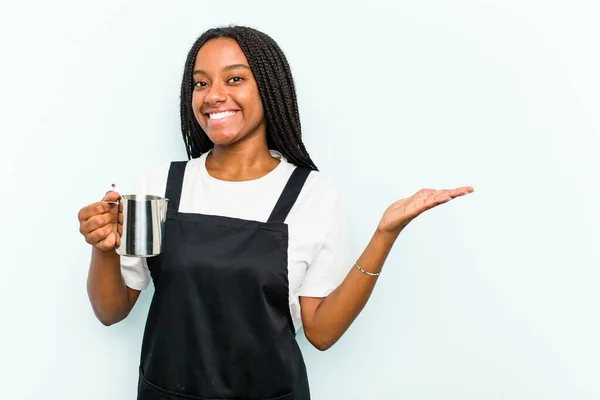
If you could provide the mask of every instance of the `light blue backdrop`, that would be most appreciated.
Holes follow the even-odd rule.
[[[86,280],[90,249],[78,231],[77,210],[100,198],[113,181],[126,192],[145,169],[159,162],[185,157],[178,116],[181,70],[189,47],[201,32],[215,25],[239,23],[252,25],[275,37],[288,56],[297,84],[305,142],[319,168],[333,176],[342,191],[351,229],[352,257],[358,257],[387,205],[424,187],[444,188],[472,184],[477,192],[424,214],[404,232],[389,258],[370,303],[340,342],[327,352],[318,352],[299,336],[309,370],[314,399],[546,399],[600,399],[600,339],[599,200],[600,84],[598,5],[597,1],[471,0],[402,2],[377,0],[355,3],[336,1],[263,2],[259,1],[29,1],[3,0],[0,16],[0,107],[0,185],[2,191],[0,377],[3,399],[132,399],[135,395],[140,344],[151,292],[145,292],[129,319],[108,329],[96,321],[86,295]]]

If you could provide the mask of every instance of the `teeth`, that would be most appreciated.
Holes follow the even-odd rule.
[[[209,115],[210,119],[220,119],[225,118],[234,114],[235,114],[235,111],[225,111],[227,112],[211,113]]]

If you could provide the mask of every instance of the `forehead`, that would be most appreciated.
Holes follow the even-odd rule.
[[[208,41],[199,49],[195,61],[194,68],[195,70],[214,71],[220,70],[224,67],[237,64],[249,65],[243,52],[235,40],[228,38],[216,38]]]

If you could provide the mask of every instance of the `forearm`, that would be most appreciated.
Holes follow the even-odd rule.
[[[131,309],[128,290],[123,281],[120,268],[120,257],[115,250],[103,251],[93,248],[92,255],[87,284],[88,294],[95,314],[100,321],[107,326],[118,322],[125,318]]]
[[[345,332],[361,311],[369,299],[377,281],[378,277],[367,275],[356,268],[352,268],[340,286],[324,299],[317,308],[310,324],[311,328],[308,334],[315,342],[319,343],[319,348],[325,349],[332,346]],[[398,235],[386,234],[376,231],[369,243],[357,261],[358,265],[364,270],[373,273],[377,273],[381,271],[388,254]]]

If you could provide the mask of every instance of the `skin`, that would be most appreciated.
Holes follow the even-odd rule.
[[[260,178],[274,169],[280,161],[271,157],[267,144],[264,112],[257,85],[245,56],[234,40],[221,38],[209,40],[199,51],[194,68],[194,89],[192,103],[196,119],[214,144],[214,149],[207,158],[206,166],[210,176],[227,181],[242,181]],[[120,321],[128,315],[141,292],[125,286],[120,271],[120,259],[114,248],[119,245],[123,216],[117,210],[117,206],[98,201],[79,211],[80,231],[93,247],[88,280],[88,292],[95,314],[102,323],[110,325]],[[371,294],[378,279],[349,266],[349,272],[338,288],[325,298],[300,297],[302,320],[306,337],[318,350],[326,350],[336,343],[363,309]],[[381,271],[387,256],[402,231],[412,220],[425,211],[458,197],[473,192],[473,187],[464,187],[442,190],[422,189],[410,197],[395,202],[384,213],[370,241],[357,261],[363,270],[374,273]],[[233,112],[227,119],[215,120],[210,113]],[[108,192],[103,200],[118,200],[119,193]]]
[[[239,181],[256,179],[267,174],[279,164],[279,160],[275,159],[270,155],[266,138],[266,124],[263,107],[257,85],[246,57],[236,42],[231,39],[221,38],[208,41],[199,51],[194,67],[194,90],[192,98],[192,105],[197,121],[214,144],[214,148],[207,158],[206,167],[209,174],[218,179],[230,181]],[[227,121],[210,119],[209,113],[225,111],[235,112]]]

